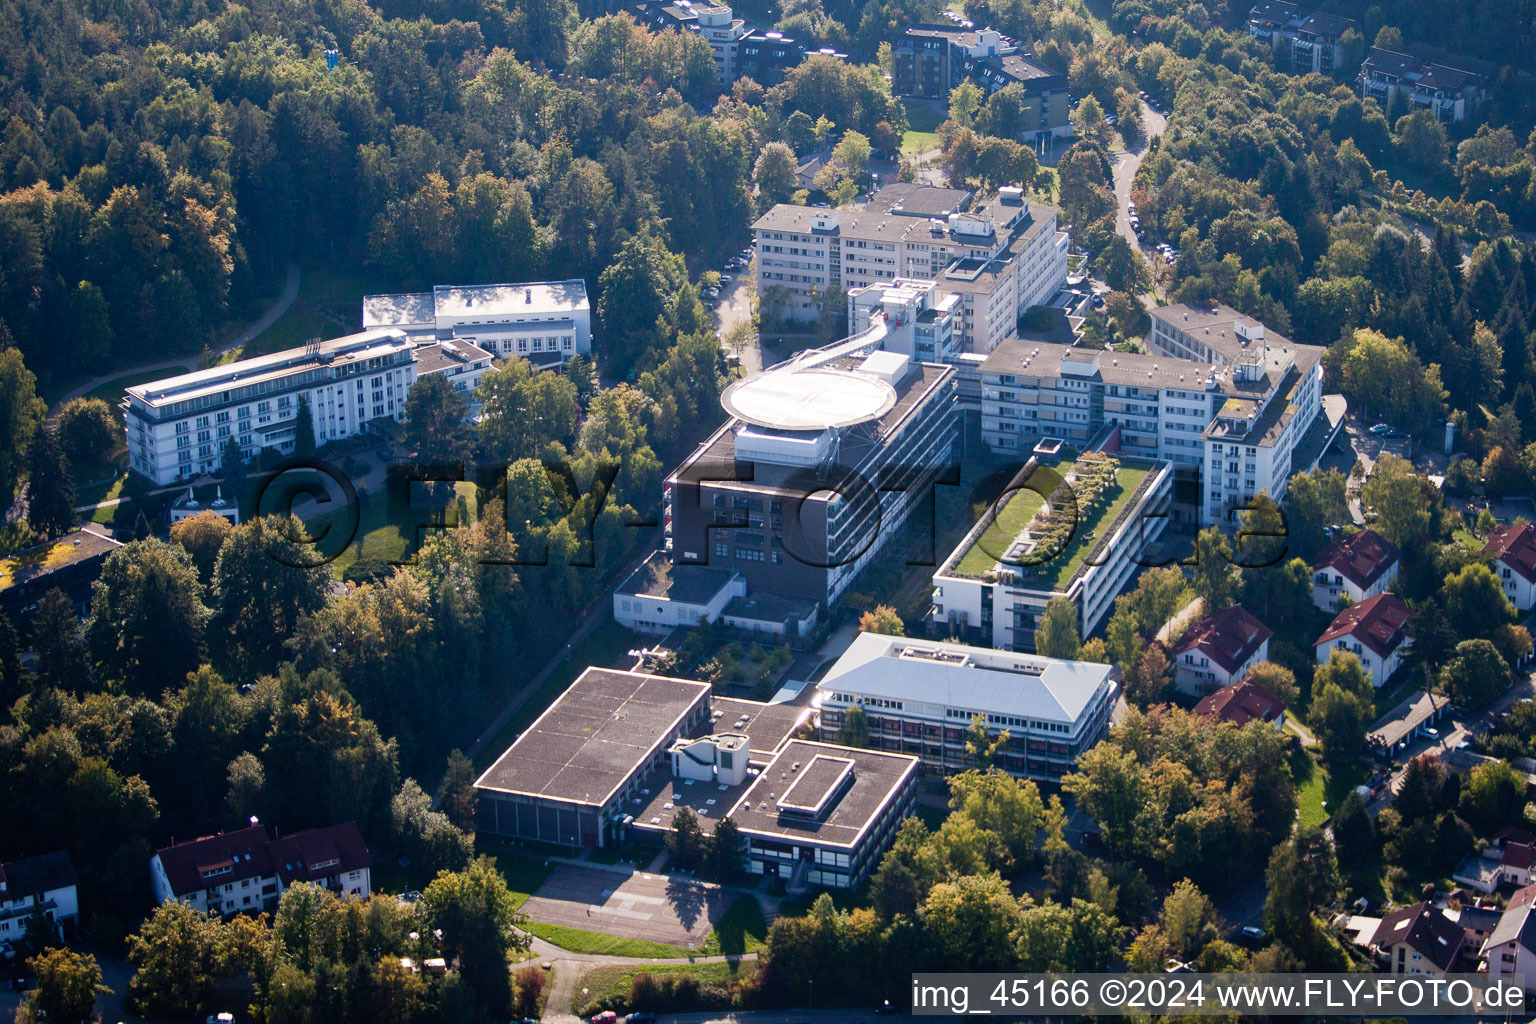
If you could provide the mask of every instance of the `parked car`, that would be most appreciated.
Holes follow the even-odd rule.
[[[233,1024],[235,1018],[233,1014],[229,1012],[219,1012],[219,1013],[208,1015],[205,1024]]]
[[[1261,927],[1251,925],[1241,928],[1241,936],[1245,939],[1256,942],[1263,941],[1267,936],[1267,932]]]
[[[1098,291],[1094,291],[1091,302],[1094,308],[1103,308],[1105,305],[1104,293]]]
[[[619,1019],[616,1012],[610,1010],[604,1011],[593,1016],[590,1019],[591,1024],[616,1024]]]
[[[656,1020],[656,1014],[648,1011],[638,1011],[628,1014],[625,1018],[626,1024],[653,1024]]]
[[[720,279],[722,285],[731,283],[734,279],[733,275],[729,274],[721,274]]]
[[[1382,422],[1372,425],[1369,429],[1369,433],[1376,435],[1386,434],[1393,430],[1392,425]]]

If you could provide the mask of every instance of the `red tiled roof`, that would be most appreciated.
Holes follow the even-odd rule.
[[[1241,726],[1256,719],[1266,722],[1273,721],[1284,712],[1284,705],[1273,693],[1247,679],[1240,682],[1223,687],[1203,698],[1195,707],[1195,713],[1208,719],[1228,722]]]
[[[1190,627],[1173,651],[1175,655],[1198,649],[1230,674],[1243,667],[1272,635],[1270,630],[1240,606],[1233,606],[1214,616],[1203,618]]]
[[[371,866],[371,857],[354,822],[347,822],[330,828],[309,830],[283,837],[268,844],[268,850],[277,873],[285,886],[297,881],[315,881],[334,875]]]
[[[157,852],[174,893],[182,897],[213,885],[272,875],[272,867],[267,848],[267,838],[263,828],[258,825],[235,831],[181,843]]]
[[[1499,846],[1510,842],[1528,844],[1536,843],[1536,836],[1526,829],[1515,826],[1504,826],[1492,835],[1491,841]]]
[[[1523,870],[1531,868],[1536,861],[1536,846],[1520,843],[1508,843],[1504,849],[1501,865]]]
[[[1511,896],[1507,905],[1507,909],[1514,909],[1529,904],[1536,903],[1536,884],[1531,884],[1516,890]]]
[[[1335,539],[1321,552],[1313,565],[1314,572],[1331,567],[1362,590],[1367,589],[1381,578],[1399,559],[1400,553],[1397,547],[1368,527],[1354,535]]]
[[[1527,580],[1536,582],[1536,526],[1529,522],[1503,526],[1491,535],[1482,552],[1507,565],[1513,571]]]
[[[1402,942],[1444,970],[1452,964],[1464,939],[1463,930],[1440,911],[1422,902],[1415,905],[1394,910],[1383,917],[1370,944],[1386,950]]]
[[[1410,616],[1408,607],[1395,595],[1384,593],[1350,605],[1339,613],[1313,646],[1321,646],[1347,635],[1352,636],[1380,657],[1387,658],[1403,641],[1407,635],[1405,626]]]
[[[285,885],[371,866],[371,858],[354,822],[301,832],[271,841],[261,825],[177,844],[157,852],[173,891],[179,898],[208,887],[251,878],[279,876]]]

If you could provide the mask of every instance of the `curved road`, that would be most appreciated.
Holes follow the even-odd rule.
[[[297,296],[300,284],[300,271],[297,263],[291,260],[287,266],[284,288],[279,296],[257,321],[230,341],[213,350],[216,355],[222,355],[247,344],[269,328],[288,311]],[[195,369],[201,357],[194,355],[180,358],[122,368],[86,381],[63,396],[50,412],[50,416],[56,416],[59,408],[68,401],[86,395],[107,383],[122,377],[162,371]]]
[[[1138,250],[1143,248],[1130,224],[1128,207],[1130,202],[1132,185],[1136,172],[1148,152],[1151,139],[1162,134],[1166,130],[1167,118],[1143,101],[1141,105],[1141,131],[1139,144],[1113,155],[1113,182],[1117,205],[1116,222],[1116,231],[1130,242]]]

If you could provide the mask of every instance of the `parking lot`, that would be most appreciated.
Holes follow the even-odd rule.
[[[563,864],[555,870],[524,905],[523,911],[532,921],[684,946],[701,946],[717,921],[725,912],[734,896],[716,886],[687,877],[637,872],[625,876],[624,872]]]

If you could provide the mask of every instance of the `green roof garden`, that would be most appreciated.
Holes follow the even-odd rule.
[[[1129,507],[1153,468],[1123,465],[1117,459],[1090,454],[1054,468],[1073,483],[1079,504],[1076,524],[1063,544],[1060,538],[1064,525],[1069,528],[1073,518],[1067,514],[1062,521],[1043,513],[1045,496],[1024,488],[1013,492],[994,516],[989,514],[985,528],[972,535],[969,545],[949,570],[958,577],[983,577],[999,567],[999,561],[1029,529],[1031,535],[1044,549],[1039,556],[1025,555],[1014,560],[1020,564],[1006,566],[1020,572],[1020,583],[1034,589],[1064,591],[1088,556]],[[1029,564],[1034,556],[1044,558],[1037,564]]]

